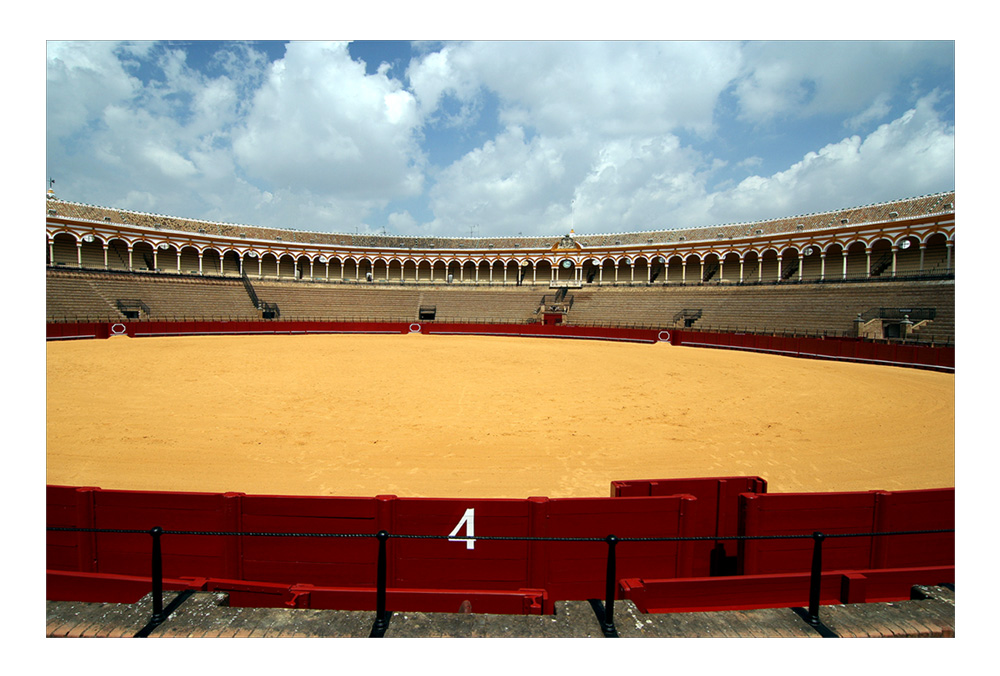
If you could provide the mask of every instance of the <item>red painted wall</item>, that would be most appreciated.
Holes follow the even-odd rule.
[[[798,357],[841,360],[901,366],[909,366],[953,372],[955,365],[954,347],[946,347],[889,343],[876,343],[853,338],[821,338],[774,336],[752,334],[701,332],[674,330],[670,332],[670,342],[675,345],[722,348],[770,353]]]
[[[588,339],[652,343],[669,342],[674,345],[723,348],[772,353],[799,357],[843,360],[954,371],[954,348],[876,343],[850,338],[819,338],[772,336],[749,334],[698,332],[669,329],[639,329],[537,324],[459,324],[428,322],[335,322],[301,321],[205,322],[152,322],[141,322],[46,324],[47,340],[106,338],[116,335],[143,337],[194,335],[249,335],[346,333],[395,334],[405,333],[483,335]]]
[[[757,494],[766,492],[767,482],[759,477],[726,477],[722,478],[700,478],[618,481],[612,482],[612,497],[688,494],[696,498],[688,511],[689,529],[704,536],[714,535],[721,538],[739,535],[739,496],[744,493]],[[692,543],[692,575],[698,576],[721,575],[734,571],[738,547],[737,540],[719,539]]]
[[[491,612],[552,612],[553,601],[603,598],[608,548],[604,541],[489,540],[483,537],[570,538],[682,538],[824,533],[868,533],[874,530],[922,530],[954,528],[954,490],[850,493],[768,494],[757,476],[615,483],[616,494],[645,491],[647,495],[600,498],[473,499],[314,497],[127,491],[47,486],[47,525],[144,531],[140,533],[87,533],[52,531],[47,532],[47,567],[50,571],[49,598],[93,601],[98,589],[114,590],[116,580],[134,594],[136,578],[149,577],[152,538],[146,532],[157,525],[168,531],[237,532],[243,535],[165,534],[162,540],[164,577],[203,579],[202,588],[232,590],[238,603],[296,604],[299,596],[334,607],[368,608],[373,602],[378,545],[373,535],[383,529],[392,535],[387,544],[388,586],[398,603],[410,603],[406,610],[450,608],[472,589]],[[890,580],[900,589],[908,579],[906,570],[954,567],[954,534],[827,539],[824,549],[824,571],[902,570]],[[662,602],[650,591],[668,580],[714,579],[719,573],[710,569],[713,541],[622,541],[616,546],[616,579],[626,579],[651,608]],[[738,540],[733,561],[741,577],[801,576],[810,570],[812,540]],[[331,538],[262,535],[263,533],[354,534],[364,537]],[[711,603],[747,603],[746,598],[715,597]],[[57,571],[82,573],[74,577]]]
[[[882,491],[835,493],[744,494],[739,497],[739,535],[764,536],[820,532],[827,535],[857,533],[954,529],[954,488],[891,492]],[[826,570],[856,570],[897,567],[954,565],[954,533],[840,538],[827,538],[823,545],[823,563]],[[811,539],[783,540],[740,540],[739,573],[747,575],[808,571],[814,546]]]
[[[432,535],[433,539],[390,538],[388,542],[388,586],[423,589],[547,589],[552,599],[599,597],[603,595],[607,546],[604,542],[536,542],[476,539],[471,549],[465,540],[448,539],[471,508],[472,532],[464,525],[455,536],[592,538],[689,535],[683,514],[693,498],[682,496],[628,498],[510,499],[473,499],[306,497],[128,491],[48,486],[48,525],[121,530],[140,530],[144,533],[48,533],[48,569],[115,575],[149,575],[151,538],[146,532],[157,525],[168,531],[265,533],[356,534],[370,536],[383,529],[394,535]],[[167,535],[163,536],[163,575],[169,578],[202,577],[337,587],[374,585],[378,542],[374,537],[344,538],[277,536]],[[689,545],[674,543],[645,543],[620,547],[618,566],[623,575],[670,577],[691,573]]]

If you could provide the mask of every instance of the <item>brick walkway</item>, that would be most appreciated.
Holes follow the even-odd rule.
[[[618,636],[625,638],[707,637],[955,637],[955,598],[953,587],[920,587],[914,587],[914,600],[892,603],[822,606],[820,612],[821,627],[813,627],[804,618],[804,609],[765,609],[738,611],[662,614],[641,614],[630,601],[615,602],[615,626]],[[369,637],[374,619],[374,612],[228,607],[226,594],[201,592],[179,597],[177,593],[164,593],[165,607],[175,604],[166,620],[148,631],[149,637]],[[604,637],[595,607],[587,602],[558,602],[554,616],[534,616],[399,612],[393,613],[385,633],[385,638],[474,637],[575,638]],[[152,606],[149,595],[136,604],[96,604],[47,601],[46,637],[134,637],[148,627]]]

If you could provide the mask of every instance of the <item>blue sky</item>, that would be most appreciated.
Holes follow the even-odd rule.
[[[544,41],[401,42],[46,41],[46,173],[60,199],[217,221],[334,232],[441,236],[544,235],[666,229],[768,219],[955,189],[955,43],[951,41]]]

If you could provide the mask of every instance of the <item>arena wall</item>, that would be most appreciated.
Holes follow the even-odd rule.
[[[700,589],[705,593],[702,607],[769,607],[807,593],[812,539],[777,539],[781,535],[808,535],[820,529],[833,535],[858,535],[830,541],[825,568],[825,598],[866,600],[869,581],[873,595],[908,598],[910,584],[954,582],[954,533],[870,534],[954,528],[954,490],[792,494],[762,494],[765,484],[754,476],[654,482],[615,482],[613,493],[691,491],[684,493],[599,498],[457,499],[376,497],[362,498],[124,491],[85,487],[48,486],[47,523],[49,530],[47,543],[48,599],[134,602],[150,590],[150,528],[163,528],[163,573],[168,588],[229,591],[232,605],[374,609],[379,531],[389,532],[387,578],[391,610],[457,612],[460,602],[470,600],[475,612],[552,613],[555,601],[603,598],[607,572],[608,536],[617,536],[617,594],[649,610],[687,608],[695,601],[683,590]],[[714,551],[725,537],[735,541],[734,573],[713,566]]]
[[[151,337],[209,335],[343,334],[363,333],[374,334],[478,335],[599,340],[648,343],[665,342],[680,346],[732,349],[807,358],[827,359],[948,371],[953,371],[955,364],[954,347],[872,342],[864,339],[773,336],[753,334],[707,332],[673,329],[668,330],[537,324],[465,324],[406,322],[318,322],[301,321],[170,322],[146,321],[142,322],[111,322],[51,323],[46,325],[46,340],[101,339],[120,336]]]

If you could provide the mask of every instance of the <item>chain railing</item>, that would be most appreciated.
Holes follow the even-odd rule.
[[[949,533],[955,533],[954,529],[941,529],[831,534],[825,533],[741,536],[699,536],[619,537],[613,534],[602,537],[490,536],[476,536],[409,534],[391,534],[383,529],[374,534],[342,533],[245,532],[166,530],[158,526],[148,530],[87,528],[48,526],[47,531],[80,532],[118,534],[148,534],[152,537],[151,576],[152,614],[148,623],[135,637],[145,637],[169,617],[170,611],[164,609],[161,537],[165,535],[208,536],[337,538],[377,538],[378,552],[376,566],[376,604],[375,617],[369,637],[384,637],[392,614],[386,607],[387,575],[387,543],[388,539],[437,539],[453,541],[592,542],[604,542],[607,546],[607,557],[603,612],[599,620],[604,637],[618,637],[614,623],[614,604],[617,590],[616,567],[616,549],[619,544],[635,542],[671,542],[811,539],[813,543],[807,622],[819,630],[825,629],[819,619],[820,587],[822,576],[822,550],[824,541],[831,538],[873,537]]]

